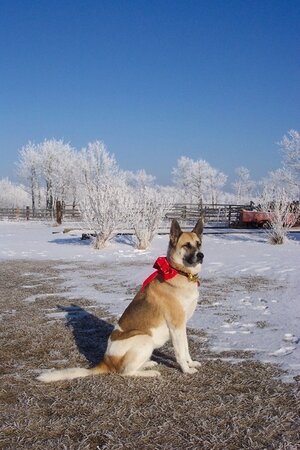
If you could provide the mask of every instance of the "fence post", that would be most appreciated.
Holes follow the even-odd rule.
[[[56,218],[57,224],[61,225],[62,221],[62,215],[63,217],[62,209],[62,205],[60,201],[56,201]]]
[[[231,225],[231,221],[232,209],[231,205],[229,205],[228,220],[229,223],[228,224],[229,228]]]
[[[26,220],[28,221],[30,218],[30,207],[28,206],[26,206]]]

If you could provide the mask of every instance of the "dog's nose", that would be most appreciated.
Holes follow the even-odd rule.
[[[202,252],[198,252],[197,254],[197,258],[200,263],[202,263],[204,258],[204,254]]]

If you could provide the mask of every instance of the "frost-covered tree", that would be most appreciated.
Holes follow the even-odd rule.
[[[59,200],[63,202],[70,198],[73,198],[77,190],[78,168],[76,161],[76,152],[71,148],[70,144],[65,143],[61,140],[50,139],[37,144],[30,142],[21,149],[19,153],[19,160],[17,164],[19,176],[25,181],[31,195],[33,213],[37,207],[42,207],[41,201],[44,191],[46,199],[45,204],[47,209],[52,210],[54,206],[54,201]]]
[[[283,244],[287,239],[287,235],[290,228],[295,224],[297,216],[299,215],[299,205],[294,204],[293,208],[291,207],[293,199],[293,195],[284,178],[282,178],[282,172],[280,168],[278,171],[270,172],[263,182],[263,190],[260,202],[261,209],[265,212],[269,212],[268,230],[269,240],[272,244]]]
[[[134,172],[129,171],[125,172],[126,178],[128,185],[138,189],[149,187],[153,186],[154,180],[155,182],[155,177],[151,175],[146,173],[147,172],[143,169],[134,173]]]
[[[197,161],[193,161],[190,166],[190,189],[193,196],[197,203],[201,204],[205,202],[208,190],[208,181],[209,173],[211,168],[209,164],[204,160]]]
[[[287,168],[283,167],[274,171],[270,171],[267,177],[263,178],[261,183],[263,187],[263,191],[270,192],[274,197],[279,190],[284,190],[287,194],[290,201],[294,201],[297,196],[298,192],[298,188],[294,181],[294,177],[292,173]]]
[[[19,160],[17,163],[17,171],[19,176],[25,183],[26,187],[27,187],[31,197],[31,202],[33,213],[34,214],[36,207],[40,207],[41,195],[41,156],[39,150],[39,146],[31,142],[27,142],[29,143],[23,146],[19,152]]]
[[[117,234],[119,228],[123,226],[127,223],[131,208],[128,200],[126,178],[125,173],[120,170],[113,155],[110,155],[102,142],[97,141],[88,144],[87,148],[82,150],[81,155],[81,184],[79,206],[85,222],[96,235],[95,248],[99,249],[105,246],[111,238]]]
[[[281,142],[279,143],[282,148],[284,155],[284,160],[286,165],[292,170],[300,174],[300,135],[298,131],[291,129],[283,138]]]
[[[239,167],[234,171],[237,175],[236,179],[232,185],[236,196],[236,200],[237,204],[250,202],[253,198],[254,190],[256,183],[251,179],[250,172],[247,168],[242,166],[243,167]]]
[[[73,156],[74,152],[70,144],[66,143],[62,140],[50,139],[52,140],[45,140],[43,143],[39,144],[39,149],[41,160],[41,172],[45,182],[46,188],[46,208],[50,210],[53,209],[55,200],[66,201],[70,184],[73,174],[70,170],[72,166]]]
[[[128,196],[124,195],[126,191],[127,187],[123,179],[119,177],[115,181],[101,182],[97,188],[95,185],[86,189],[79,201],[79,207],[83,217],[84,221],[95,234],[96,238],[94,246],[97,250],[106,246],[111,239],[127,224],[127,216],[130,211],[131,203],[128,204]]]
[[[211,203],[214,205],[218,203],[220,198],[223,194],[222,188],[223,188],[227,180],[227,176],[223,173],[214,168],[210,168],[212,169],[208,172],[207,181],[208,188],[210,195],[211,199]]]
[[[137,248],[141,250],[148,248],[157,232],[163,220],[165,214],[171,202],[171,198],[168,192],[157,186],[149,186],[154,178],[142,171],[131,175],[131,185],[134,186],[129,194],[132,205],[131,223],[129,224],[133,227],[137,241]],[[148,179],[148,183],[144,182]]]
[[[181,190],[183,201],[195,202],[201,204],[205,202],[211,202],[215,203],[217,197],[225,183],[227,178],[223,173],[212,167],[210,165],[206,160],[199,160],[195,161],[190,158],[182,156],[177,162],[177,167],[173,169],[172,173],[174,182],[177,188]]]
[[[26,207],[30,202],[30,194],[26,190],[26,189],[23,185],[12,183],[8,178],[4,178],[0,180],[0,207],[6,207],[11,208],[9,207],[19,208]]]
[[[191,169],[192,160],[190,158],[182,156],[181,158],[177,160],[177,167],[173,168],[172,172],[174,184],[179,191],[181,198],[190,202],[192,201],[192,194],[190,190],[190,180],[189,176]]]
[[[67,195],[67,200],[72,206],[74,210],[77,205],[79,197],[80,186],[81,170],[81,156],[79,152],[73,151],[70,158],[67,170],[65,176],[65,183]]]
[[[285,177],[286,181],[292,189],[296,188],[297,192],[295,194],[299,200],[300,194],[300,135],[298,131],[294,130],[290,130],[282,139],[279,144],[282,150],[283,158],[283,168],[282,177]]]

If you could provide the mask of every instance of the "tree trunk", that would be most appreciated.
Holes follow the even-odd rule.
[[[105,247],[108,239],[104,239],[106,238],[101,234],[96,233],[96,239],[94,244],[94,248],[97,249],[101,249]]]
[[[62,209],[62,203],[60,201],[56,201],[56,218],[57,224],[61,225],[62,221],[63,214]]]
[[[34,218],[35,215],[35,197],[34,188],[32,185],[31,191],[32,207],[32,214]]]
[[[50,211],[52,210],[53,206],[53,199],[52,190],[52,186],[50,181],[46,181],[46,209]]]
[[[138,241],[136,248],[139,250],[146,250],[149,246],[149,240],[145,237],[143,238],[138,238],[137,237]]]

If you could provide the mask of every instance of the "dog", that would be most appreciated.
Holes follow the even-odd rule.
[[[176,360],[183,373],[194,374],[201,365],[198,361],[192,360],[189,351],[186,327],[187,322],[193,314],[197,305],[199,280],[198,275],[201,269],[204,256],[201,250],[203,230],[203,221],[199,219],[192,232],[183,232],[175,219],[171,223],[170,236],[167,257],[159,257],[154,266],[157,270],[145,282],[132,301],[125,310],[109,338],[106,352],[102,361],[93,368],[71,368],[44,372],[37,378],[41,381],[48,382],[77,378],[100,374],[117,373],[126,376],[153,377],[159,376],[160,372],[152,369],[157,363],[150,359],[154,349],[161,347],[171,338],[175,353]]]

